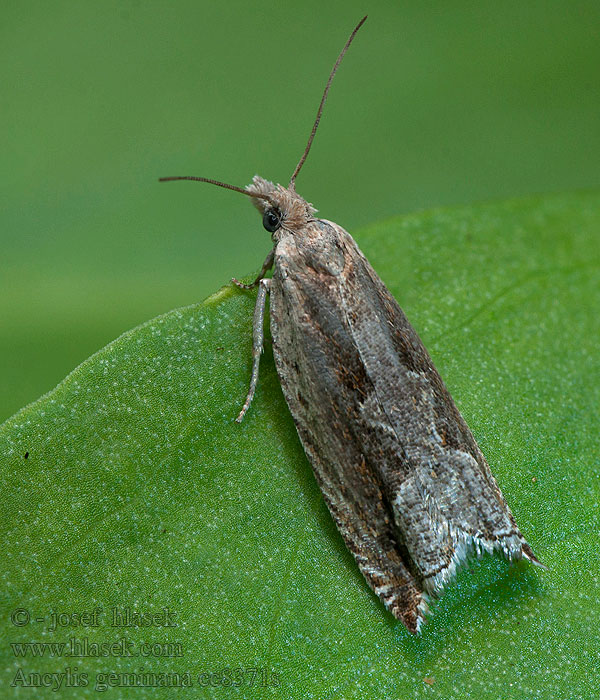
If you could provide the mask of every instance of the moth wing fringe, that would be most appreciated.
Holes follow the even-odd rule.
[[[424,584],[429,593],[435,597],[439,597],[448,583],[456,577],[459,568],[466,565],[475,558],[481,559],[484,553],[492,554],[498,552],[511,562],[525,558],[533,563],[545,567],[535,557],[529,546],[520,533],[516,533],[493,540],[468,533],[448,523],[447,526],[454,545],[454,551],[449,564],[436,574],[425,579]]]
[[[430,605],[431,599],[426,593],[422,593],[420,602],[417,609],[417,617],[416,628],[415,633],[417,636],[421,634],[421,627],[425,622],[427,617],[433,615],[434,611]]]

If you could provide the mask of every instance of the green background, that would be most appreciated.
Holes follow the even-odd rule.
[[[531,193],[598,186],[600,154],[600,4],[596,2],[307,2],[112,2],[1,3],[0,26],[2,185],[0,189],[0,420],[54,386],[73,367],[124,330],[173,307],[198,301],[234,276],[259,268],[270,243],[253,209],[243,197],[196,183],[157,184],[160,175],[187,174],[210,176],[244,186],[255,173],[286,182],[304,146],[326,76],[352,27],[365,12],[370,17],[337,76],[311,156],[298,181],[298,189],[326,215],[353,231],[370,222],[420,208]]]

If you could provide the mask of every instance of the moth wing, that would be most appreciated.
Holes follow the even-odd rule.
[[[275,250],[275,267],[271,287],[271,328],[275,360],[282,388],[301,440],[336,524],[370,585],[392,613],[412,631],[417,631],[425,610],[426,594],[439,595],[459,564],[472,553],[497,550],[509,558],[537,560],[519,530],[483,456],[419,338],[398,305],[351,238],[340,226],[321,220],[303,229],[301,236],[282,237]]]
[[[346,545],[353,555],[368,584],[390,612],[413,633],[418,632],[428,608],[421,584],[408,567],[409,558],[407,553],[398,541],[394,520],[390,516],[382,489],[356,443],[345,438],[343,445],[332,440],[332,446],[344,459],[344,474],[352,474],[352,483],[340,474],[339,463],[333,463],[320,445],[314,443],[315,431],[302,426],[298,432],[306,453],[312,465],[325,501]]]
[[[356,401],[356,380],[363,369],[352,340],[344,313],[340,312],[342,302],[339,281],[326,270],[306,269],[305,260],[290,274],[289,265],[293,265],[297,252],[291,244],[288,251],[278,247],[270,297],[270,321],[274,355],[282,389],[297,428],[298,433],[328,507],[345,542],[370,586],[390,611],[413,633],[418,631],[426,609],[422,586],[411,570],[408,553],[398,540],[393,511],[386,497],[385,488],[370,459],[366,458],[361,436],[347,412],[353,411]]]
[[[377,436],[365,442],[371,449],[366,456],[379,465],[379,479],[393,511],[396,526],[427,592],[438,596],[458,566],[474,553],[478,555],[483,551],[498,551],[510,559],[526,558],[535,563],[539,563],[520,531],[480,449],[443,382],[422,342],[397,303],[348,234],[344,232],[348,265],[343,280],[343,302],[352,336],[374,389],[360,407],[364,433]],[[376,460],[383,444],[397,459]]]

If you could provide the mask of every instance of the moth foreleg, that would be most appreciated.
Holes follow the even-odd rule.
[[[263,350],[264,332],[264,315],[267,295],[270,289],[271,280],[267,278],[263,278],[258,281],[258,293],[253,316],[253,359],[251,379],[249,391],[242,409],[236,419],[236,422],[241,422],[250,405],[253,398],[258,380],[260,356]]]
[[[248,284],[243,283],[236,279],[237,278],[232,278],[232,282],[237,286],[242,289],[251,289],[259,285],[260,281],[264,278],[265,273],[272,267],[274,259],[274,247],[269,253],[263,264],[260,272],[256,279],[252,283]]]

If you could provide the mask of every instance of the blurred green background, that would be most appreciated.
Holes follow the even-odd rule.
[[[158,176],[194,174],[246,185],[255,173],[286,183],[303,149],[328,72],[354,24],[366,12],[370,16],[336,78],[312,153],[297,183],[299,192],[351,232],[368,222],[417,209],[539,192],[596,187],[600,184],[600,4],[596,2],[355,2],[173,2],[100,1],[3,3],[0,12],[0,60],[2,83],[0,146],[3,159],[0,216],[0,420],[51,388],[83,359],[128,328],[173,307],[198,301],[230,279],[258,269],[269,248],[269,237],[246,198],[199,183],[157,183]]]

